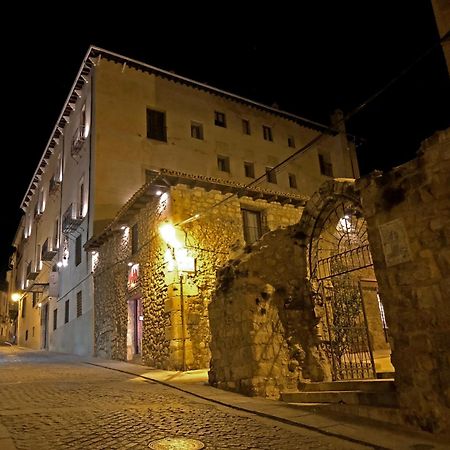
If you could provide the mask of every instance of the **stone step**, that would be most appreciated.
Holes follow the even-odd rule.
[[[394,392],[395,390],[394,379],[369,379],[367,380],[349,380],[329,382],[319,382],[299,383],[299,391],[304,392],[336,391],[352,391],[375,392]]]
[[[290,403],[339,403],[352,405],[397,406],[397,399],[394,392],[365,392],[357,390],[346,390],[340,391],[335,390],[331,391],[295,392],[289,392],[281,393],[281,400]]]

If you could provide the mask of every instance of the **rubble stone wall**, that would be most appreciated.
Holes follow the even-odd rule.
[[[396,383],[400,405],[407,421],[428,431],[436,431],[450,434],[450,172],[450,130],[437,133],[431,138],[424,142],[417,158],[384,174],[376,173],[359,181],[358,185],[362,198],[364,213],[368,224],[369,240],[381,297],[385,308],[386,317],[393,348],[392,361],[396,371]]]

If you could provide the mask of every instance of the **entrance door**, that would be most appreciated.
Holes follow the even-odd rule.
[[[142,353],[142,333],[143,311],[142,302],[141,298],[136,298],[128,301],[128,317],[127,340],[127,360],[140,361]]]

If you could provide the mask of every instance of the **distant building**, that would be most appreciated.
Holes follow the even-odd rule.
[[[263,231],[292,223],[299,219],[302,202],[329,177],[355,178],[359,175],[354,148],[348,142],[343,127],[331,128],[92,46],[88,51],[21,204],[24,213],[15,237],[10,293],[19,291],[18,344],[32,348],[88,355],[100,350],[115,357],[126,358],[126,331],[112,329],[118,324],[107,318],[117,313],[103,308],[108,299],[101,293],[108,287],[108,295],[120,297],[121,311],[127,318],[129,336],[133,327],[145,326],[153,294],[146,294],[145,314],[140,314],[137,293],[128,288],[124,279],[115,287],[105,285],[96,267],[107,270],[105,263],[118,258],[109,252],[119,251],[111,240],[114,225],[122,225],[129,235],[125,248],[120,250],[120,264],[132,263],[136,254],[141,275],[149,264],[138,251],[154,232],[144,228],[145,220],[138,214],[140,209],[157,208],[162,194],[166,195],[170,210],[160,217],[175,223],[186,220],[233,193],[238,194],[229,204],[229,213],[216,217],[217,223],[210,229],[219,234],[227,234],[233,228],[231,244],[243,245],[259,238]],[[319,144],[301,153],[281,170],[271,170],[322,132],[325,136]],[[174,338],[175,331],[168,329],[149,347],[166,352]],[[144,197],[134,203],[135,214],[127,210],[127,221],[122,219],[130,198],[143,193]],[[167,354],[158,362],[164,366],[180,364],[180,358]],[[118,337],[121,347],[115,350],[105,340]],[[166,277],[171,262],[159,256]],[[125,275],[131,284],[138,274],[132,272]],[[141,351],[135,344],[135,351],[128,349],[128,358]],[[123,239],[121,234],[114,234],[114,239]],[[215,277],[211,265],[209,277]],[[166,287],[174,283],[166,280]],[[144,328],[143,336],[150,336]]]

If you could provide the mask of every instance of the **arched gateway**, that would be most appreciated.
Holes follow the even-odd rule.
[[[389,359],[390,350],[387,337],[387,328],[381,303],[377,291],[377,285],[368,241],[366,221],[363,216],[359,196],[355,193],[353,180],[332,180],[321,187],[320,191],[313,196],[304,210],[301,222],[307,245],[309,279],[313,297],[321,319],[319,326],[322,343],[331,362],[333,380],[377,378],[375,359]]]

